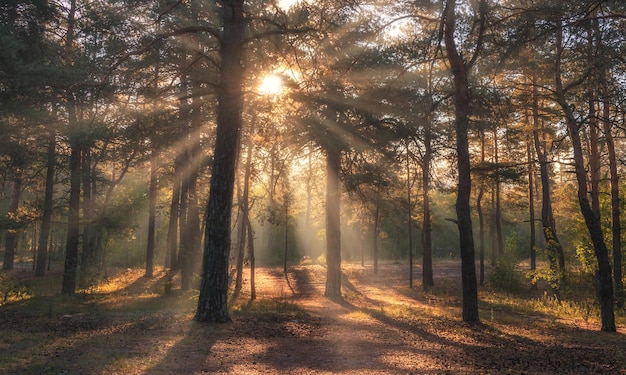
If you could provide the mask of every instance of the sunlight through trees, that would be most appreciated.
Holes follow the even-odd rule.
[[[621,1],[359,1],[255,0],[191,1],[49,1],[15,0],[0,4],[0,257],[4,271],[30,267],[41,278],[56,264],[63,268],[60,293],[70,296],[83,292],[107,277],[110,269],[143,267],[147,279],[167,269],[167,290],[199,291],[195,321],[229,322],[231,292],[255,295],[255,267],[281,266],[286,277],[297,264],[319,264],[325,267],[325,295],[337,301],[351,294],[343,266],[354,262],[375,275],[386,262],[400,263],[408,286],[429,291],[438,286],[433,260],[461,259],[462,320],[473,323],[484,322],[483,292],[499,288],[543,292],[564,301],[573,296],[571,285],[578,277],[587,280],[585,292],[596,297],[603,331],[613,331],[624,306],[624,163],[626,7]]]

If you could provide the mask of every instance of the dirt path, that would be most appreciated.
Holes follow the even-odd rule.
[[[507,326],[495,324],[477,328],[467,326],[458,320],[459,312],[452,297],[445,301],[437,301],[435,297],[404,286],[409,277],[396,265],[383,266],[377,277],[370,268],[346,267],[343,281],[346,298],[342,301],[331,301],[323,296],[324,268],[317,266],[291,268],[288,279],[279,270],[258,275],[259,293],[295,304],[306,310],[312,318],[300,320],[295,319],[278,325],[280,334],[269,333],[272,342],[246,341],[245,348],[259,351],[247,362],[244,355],[237,357],[241,362],[233,358],[222,358],[222,363],[230,363],[227,369],[215,369],[217,373],[280,374],[495,374],[533,374],[626,373],[626,369],[611,359],[611,352],[594,343],[594,338],[558,328],[554,330],[534,325],[532,320],[520,321],[514,332],[509,332]],[[444,267],[440,273],[439,285],[457,282]],[[219,359],[221,355],[215,346],[211,356]],[[453,305],[442,313],[441,303]],[[276,330],[275,324],[266,329]],[[240,354],[246,353],[241,346]]]
[[[259,269],[257,273],[257,300],[248,307],[245,291],[249,286],[246,282],[238,305],[234,306],[234,322],[220,325],[202,324],[191,321],[198,295],[193,291],[164,295],[159,278],[145,279],[141,270],[123,270],[111,284],[119,289],[83,297],[85,302],[53,295],[26,301],[24,307],[0,308],[0,374],[112,374],[135,375],[204,374],[574,374],[626,374],[626,340],[623,326],[617,334],[599,333],[593,323],[584,327],[563,323],[546,315],[491,311],[483,303],[481,313],[484,324],[476,327],[460,322],[458,264],[446,261],[436,264],[436,292],[428,293],[409,287],[406,266],[398,264],[382,264],[377,276],[370,267],[344,264],[343,299],[335,302],[324,297],[325,268],[317,265],[291,267],[287,278],[279,268]]]

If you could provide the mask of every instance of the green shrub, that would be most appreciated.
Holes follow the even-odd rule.
[[[517,233],[513,232],[507,239],[505,243],[505,248],[503,254],[498,258],[493,266],[492,265],[490,276],[490,284],[496,289],[508,292],[519,292],[523,286],[523,276],[521,271],[518,266],[517,251],[518,242],[517,237]]]

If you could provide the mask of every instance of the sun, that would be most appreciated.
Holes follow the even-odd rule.
[[[287,11],[289,10],[299,2],[299,0],[279,0],[278,3],[278,5],[282,10]]]
[[[269,74],[263,78],[260,85],[258,90],[260,94],[267,95],[275,95],[279,94],[283,91],[284,87],[283,80],[279,75],[275,74]]]

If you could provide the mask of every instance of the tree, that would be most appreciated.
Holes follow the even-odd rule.
[[[462,265],[463,307],[463,321],[475,323],[479,322],[477,287],[474,253],[474,244],[471,218],[470,201],[471,188],[470,159],[468,138],[470,103],[468,73],[478,56],[482,46],[486,22],[485,17],[487,9],[487,3],[483,0],[479,2],[478,16],[479,30],[476,41],[476,46],[471,60],[465,61],[457,48],[455,39],[456,17],[456,0],[446,0],[443,21],[443,31],[446,50],[454,81],[454,90],[456,143],[458,174],[458,182],[456,208],[458,226],[460,238],[460,249]]]
[[[580,130],[576,117],[566,98],[567,88],[563,82],[562,61],[565,48],[563,44],[563,22],[561,18],[557,19],[555,45],[556,49],[555,64],[555,92],[556,100],[564,113],[569,137],[572,143],[573,159],[578,192],[578,200],[585,223],[592,241],[598,264],[598,270],[595,277],[596,287],[601,309],[602,331],[612,332],[616,331],[614,312],[614,300],[612,274],[608,253],[608,249],[604,241],[600,218],[599,207],[593,207],[589,200],[588,173],[585,167]]]
[[[45,189],[43,205],[42,224],[39,236],[37,256],[35,271],[35,276],[44,276],[48,254],[48,241],[52,225],[53,202],[56,147],[56,132],[52,129],[49,133],[47,152],[46,177],[45,182]]]
[[[326,255],[327,269],[325,289],[324,295],[331,298],[341,298],[341,278],[342,274],[341,267],[341,243],[340,220],[340,207],[341,201],[340,186],[339,182],[341,170],[341,149],[334,147],[328,147],[326,150],[326,170],[327,174],[326,189]]]
[[[47,89],[53,85],[56,72],[50,60],[50,50],[54,49],[54,45],[46,41],[46,24],[52,17],[52,8],[47,2],[27,1],[11,1],[0,4],[0,82],[0,124],[3,134],[0,144],[0,155],[7,158],[7,165],[12,181],[7,221],[8,226],[5,238],[5,249],[3,269],[13,269],[19,227],[23,226],[19,216],[20,197],[24,189],[24,181],[28,185],[31,181],[25,181],[26,173],[32,167],[29,144],[38,133],[36,124],[50,120],[49,116],[51,96]],[[39,233],[47,234],[47,227]]]
[[[243,84],[243,43],[245,24],[243,13],[244,0],[227,0],[218,2],[222,5],[220,17],[222,28],[220,48],[220,82],[217,93],[218,99],[216,140],[209,198],[206,215],[207,219],[199,300],[195,320],[202,322],[230,322],[227,306],[228,282],[228,268],[230,249],[230,221],[234,188],[235,170],[242,124]]]

